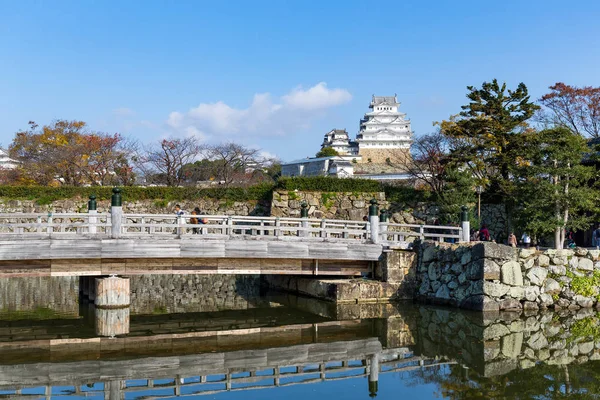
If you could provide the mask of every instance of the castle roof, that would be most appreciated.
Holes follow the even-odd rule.
[[[373,95],[372,97],[371,106],[373,106],[383,104],[387,104],[392,105],[399,104],[397,100],[396,95],[392,96],[377,96]]]

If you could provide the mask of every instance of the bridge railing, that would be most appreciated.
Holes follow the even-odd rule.
[[[301,237],[306,239],[371,240],[370,222],[362,221],[281,217],[206,215],[189,215],[179,216],[172,214],[123,214],[121,224],[121,234],[125,237],[129,236],[168,237],[172,236],[193,238],[198,237],[260,237],[265,236],[283,238]],[[0,235],[59,235],[64,234],[111,235],[111,215],[107,213],[2,213],[0,217]],[[455,226],[400,224],[381,222],[379,226],[379,235],[382,243],[410,242],[415,239],[449,242],[458,242],[462,236],[462,228]],[[204,223],[190,224],[192,217]]]
[[[171,234],[186,235],[198,234],[208,236],[264,236],[287,237],[322,238],[351,239],[369,239],[369,232],[366,221],[355,221],[320,219],[311,219],[280,217],[230,216],[224,215],[185,215],[180,217],[170,214],[124,214],[122,226],[124,235],[167,235]],[[192,217],[204,223],[194,224],[190,223]]]
[[[462,238],[462,228],[457,226],[424,225],[412,224],[381,223],[380,233],[383,242],[405,242],[411,239],[429,240],[441,242],[459,242]]]
[[[101,214],[75,213],[0,213],[0,234],[73,234],[100,233],[105,234],[110,233],[111,222],[110,219],[110,214],[105,213]]]

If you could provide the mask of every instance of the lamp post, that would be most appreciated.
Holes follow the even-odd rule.
[[[478,193],[478,223],[480,227],[481,225],[481,194],[483,191],[483,186],[479,185],[475,188],[477,195]]]

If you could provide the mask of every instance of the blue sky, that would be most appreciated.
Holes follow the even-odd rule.
[[[570,84],[600,86],[600,2],[596,0],[556,1],[362,1],[184,1],[0,0],[0,143],[7,147],[17,130],[26,128],[29,119],[45,125],[55,119],[77,119],[87,121],[91,129],[135,137],[146,143],[165,137],[193,135],[209,143],[232,140],[258,147],[287,161],[315,154],[325,132],[332,128],[346,128],[353,137],[372,95],[397,95],[417,135],[433,131],[432,122],[450,117],[465,103],[466,86],[497,78],[513,87],[522,80],[529,88],[533,98],[539,98],[551,84],[560,81]]]

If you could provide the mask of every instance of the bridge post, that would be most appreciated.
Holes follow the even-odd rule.
[[[88,232],[93,234],[97,233],[97,229],[96,225],[97,221],[97,217],[95,216],[97,213],[97,209],[96,196],[92,194],[92,195],[89,196],[88,207],[88,214],[90,215],[88,218]]]
[[[369,389],[369,393],[370,397],[377,397],[378,385],[379,363],[379,354],[374,354],[370,356],[369,362],[370,360],[369,377],[368,381]]]
[[[122,219],[123,215],[122,206],[121,189],[115,187],[112,190],[113,194],[111,200],[111,237],[114,239],[120,238],[122,233]]]
[[[309,224],[308,223],[308,206],[306,202],[302,202],[301,207],[301,217],[303,220],[301,223],[302,228],[308,228]],[[307,237],[310,236],[308,231],[304,230],[303,230],[299,232],[299,236],[303,237]]]
[[[461,209],[462,210],[460,215],[461,219],[462,237],[460,241],[463,242],[470,242],[470,222],[468,216],[468,210],[467,206],[462,206]]]
[[[378,204],[376,199],[370,199],[369,213],[370,231],[371,239],[372,243],[379,243],[380,240],[379,235],[379,224],[378,209],[377,204]]]
[[[381,240],[383,241],[387,241],[388,237],[387,233],[383,232],[387,232],[388,220],[388,214],[386,209],[381,209],[379,219]]]
[[[95,304],[97,307],[112,308],[120,308],[129,307],[130,303],[130,283],[129,278],[122,278],[114,276],[98,278],[95,279]]]
[[[114,309],[99,308],[95,307],[95,331],[97,336],[112,337],[119,335],[129,334],[130,330],[130,311],[129,307]]]

